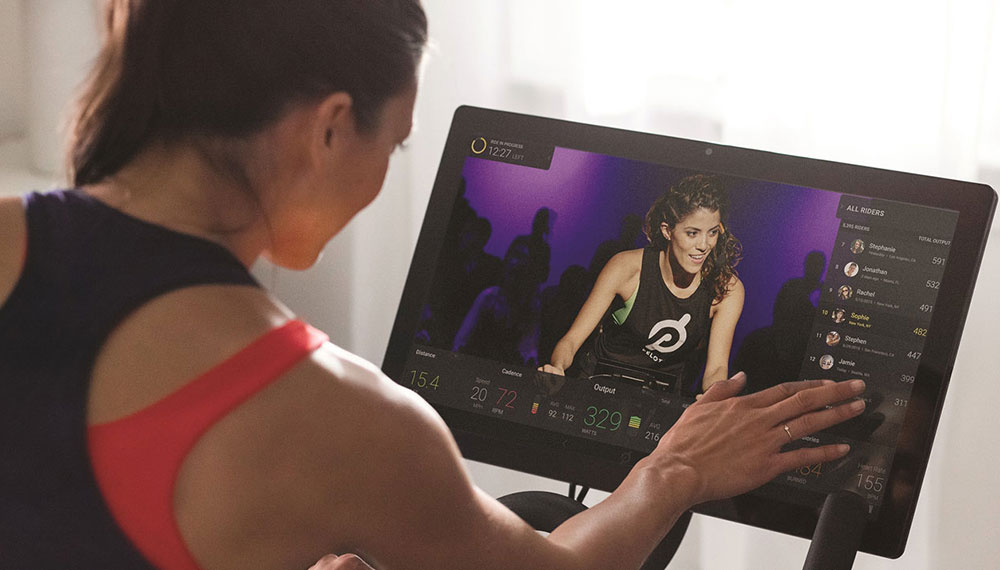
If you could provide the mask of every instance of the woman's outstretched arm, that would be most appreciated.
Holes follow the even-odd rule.
[[[598,505],[568,520],[545,539],[505,508],[474,486],[462,466],[460,455],[445,425],[424,402],[405,396],[393,405],[395,429],[384,433],[383,441],[365,468],[357,471],[350,499],[339,503],[336,517],[353,521],[352,547],[378,568],[446,568],[578,570],[639,567],[681,514],[695,504],[748,491],[797,466],[833,460],[847,451],[834,446],[780,453],[788,438],[782,426],[786,424],[799,437],[860,413],[845,404],[828,410],[825,406],[853,398],[864,388],[842,383],[807,382],[788,384],[746,397],[733,397],[744,387],[742,377],[716,384],[699,402],[691,406],[650,456],[640,461],[615,492]]]
[[[700,401],[690,406],[649,456],[641,460],[608,499],[567,521],[547,537],[540,536],[519,517],[475,486],[465,469],[459,448],[441,417],[416,394],[395,384],[369,363],[328,344],[211,428],[184,462],[175,497],[179,526],[192,552],[205,569],[307,567],[328,552],[355,553],[379,570],[422,568],[496,570],[596,570],[638,568],[682,513],[696,503],[745,492],[797,466],[831,460],[846,452],[834,446],[781,453],[781,446],[788,441],[785,423],[798,438],[860,413],[846,405],[824,408],[854,398],[863,388],[817,381],[786,384],[745,397],[734,397],[743,388],[743,377],[716,383]]]

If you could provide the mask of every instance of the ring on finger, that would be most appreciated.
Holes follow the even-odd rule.
[[[783,429],[784,431],[788,437],[790,442],[794,441],[794,437],[792,435],[790,428],[787,424],[783,424]]]

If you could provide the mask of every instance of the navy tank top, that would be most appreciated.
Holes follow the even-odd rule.
[[[116,525],[96,485],[88,455],[86,415],[90,377],[97,353],[112,330],[127,315],[146,302],[169,291],[198,284],[258,285],[242,264],[226,248],[199,238],[182,234],[128,216],[74,189],[25,196],[28,241],[25,263],[17,285],[0,309],[0,568],[135,569],[151,567]]]
[[[692,295],[682,299],[674,295],[664,282],[659,268],[659,250],[648,246],[643,251],[638,289],[632,307],[623,323],[619,325],[609,321],[603,325],[597,338],[595,353],[598,359],[607,360],[644,370],[662,372],[683,380],[685,387],[690,390],[695,376],[700,370],[710,328],[710,315],[712,296],[711,287],[704,279]]]

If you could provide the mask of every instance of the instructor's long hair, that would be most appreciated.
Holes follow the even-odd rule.
[[[413,82],[427,37],[427,20],[419,0],[105,0],[103,44],[93,70],[77,101],[69,144],[68,167],[73,185],[95,184],[118,171],[151,143],[184,139],[196,143],[210,161],[231,176],[246,179],[247,156],[240,152],[240,142],[275,121],[294,104],[314,101],[341,90],[352,96],[354,116],[359,129],[366,132],[376,127],[382,104]]]
[[[719,303],[729,291],[737,272],[735,268],[742,257],[742,247],[739,241],[726,227],[729,206],[728,193],[721,177],[698,174],[683,178],[674,184],[653,203],[646,216],[644,231],[653,246],[662,251],[669,251],[669,242],[660,232],[661,224],[665,223],[671,228],[699,208],[719,212],[721,228],[716,245],[707,256],[701,270],[703,280],[711,284],[714,303]]]

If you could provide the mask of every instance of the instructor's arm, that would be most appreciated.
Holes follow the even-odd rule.
[[[721,301],[712,309],[713,313],[706,364],[702,384],[702,392],[706,391],[716,382],[726,379],[728,375],[728,363],[735,329],[743,308],[745,292],[742,282],[734,276],[728,291]]]
[[[642,250],[634,250],[620,253],[614,256],[601,271],[591,292],[568,331],[554,347],[550,363],[539,368],[544,372],[563,375],[572,364],[579,348],[595,329],[617,295],[628,297],[630,293],[623,294],[630,284],[634,288],[637,283]]]

